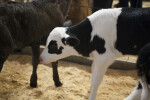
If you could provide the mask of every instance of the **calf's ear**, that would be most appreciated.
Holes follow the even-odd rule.
[[[67,38],[66,39],[66,44],[67,44],[74,47],[78,45],[79,45],[80,41],[78,38],[71,36]]]

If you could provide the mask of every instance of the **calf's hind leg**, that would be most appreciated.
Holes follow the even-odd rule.
[[[30,80],[30,86],[33,87],[37,87],[37,68],[40,61],[39,59],[40,53],[40,46],[38,45],[33,45],[32,48],[32,61],[33,69],[32,74]]]
[[[101,55],[98,57],[94,58],[92,66],[92,74],[91,87],[91,91],[90,95],[89,100],[96,100],[96,97],[99,86],[101,83],[103,79],[103,77],[105,73],[106,72],[108,67],[110,66],[108,65],[111,65],[115,59],[115,57],[111,57],[107,55]]]

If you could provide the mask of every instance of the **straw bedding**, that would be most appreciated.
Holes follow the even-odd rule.
[[[90,67],[72,63],[59,61],[59,67],[58,67],[60,78],[63,84],[63,86],[58,88],[55,87],[53,82],[52,75],[52,70],[51,65],[46,65],[40,64],[38,68],[38,88],[33,88],[29,87],[30,76],[32,71],[31,56],[23,55],[11,55],[7,61],[5,63],[2,71],[0,74],[0,100],[87,100],[89,95],[90,88],[91,74],[91,69]],[[104,79],[98,91],[97,100],[121,100],[130,94],[134,87],[137,83],[137,77],[136,70],[129,70],[131,71],[123,70],[115,70],[109,69],[104,77]]]

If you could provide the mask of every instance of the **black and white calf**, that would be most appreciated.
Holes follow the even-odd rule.
[[[47,40],[47,44],[45,49],[44,50],[41,55],[42,63],[49,63],[68,56],[73,55],[81,55],[87,57],[93,57],[92,72],[93,72],[92,76],[91,91],[90,95],[89,100],[95,100],[96,98],[97,91],[99,86],[102,81],[104,75],[109,66],[113,63],[116,58],[125,55],[129,54],[132,55],[136,55],[139,53],[140,49],[150,42],[150,8],[137,9],[133,8],[117,8],[113,9],[104,9],[100,10],[89,16],[84,20],[80,23],[76,25],[69,28],[65,28],[59,27],[54,29],[50,34]],[[130,96],[130,98],[126,98],[126,100],[134,100],[131,98],[140,97],[142,92],[136,92],[134,91],[134,95]],[[141,83],[138,85],[145,91]],[[147,98],[141,97],[142,99],[143,100],[148,100],[148,96]],[[140,100],[140,98],[135,99]]]

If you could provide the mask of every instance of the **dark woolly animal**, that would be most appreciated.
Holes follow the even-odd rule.
[[[33,70],[30,81],[30,86],[33,87],[37,87],[37,72],[36,74],[37,67],[39,63],[39,54],[40,56],[39,48],[40,44],[41,44],[45,45],[47,37],[50,31],[57,26],[58,27],[63,25],[71,0],[36,0],[36,1],[24,3],[18,3],[14,2],[4,3],[0,4],[0,72],[2,69],[3,65],[5,61],[8,57],[11,52],[16,49],[21,49],[27,46],[31,46],[33,55],[32,58]],[[56,87],[61,85],[61,83],[59,80],[59,78],[57,70],[57,62],[56,62],[52,64],[53,68],[54,75],[53,76]]]

